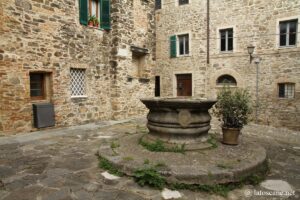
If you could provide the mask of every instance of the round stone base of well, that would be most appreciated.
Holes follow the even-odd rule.
[[[187,151],[191,151],[208,149],[213,147],[213,144],[208,141],[208,137],[203,137],[195,139],[193,143],[184,143],[184,141],[183,141],[180,143],[174,143],[171,141],[165,142],[167,141],[160,141],[164,142],[164,145],[169,148],[178,148],[185,147],[183,148]],[[157,141],[157,137],[153,137],[153,136],[149,134],[146,134],[139,139],[141,140],[148,143],[154,143]]]
[[[138,134],[123,136],[116,141],[114,140],[115,145],[112,147],[111,143],[101,145],[98,154],[109,161],[122,172],[130,176],[134,173],[135,170],[149,167],[155,167],[166,179],[170,183],[176,183],[209,185],[238,182],[251,175],[265,173],[267,169],[266,150],[262,147],[252,142],[247,141],[244,137],[242,142],[236,146],[230,146],[217,142],[216,147],[204,150],[190,151],[186,151],[185,153],[163,152],[153,152],[149,151],[139,144],[139,140],[144,135]]]

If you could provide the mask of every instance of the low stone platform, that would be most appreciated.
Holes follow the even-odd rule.
[[[266,171],[267,167],[266,154],[266,150],[257,144],[244,139],[240,145],[234,146],[224,145],[217,141],[217,147],[204,150],[192,151],[186,151],[183,155],[182,153],[164,152],[153,152],[149,151],[139,144],[139,139],[144,136],[141,134],[133,134],[119,138],[113,141],[114,145],[109,140],[106,144],[102,144],[98,152],[100,156],[107,159],[121,171],[128,175],[132,175],[135,170],[152,166],[156,166],[159,172],[166,177],[169,183],[177,183],[209,185],[234,182],[238,182],[250,175]]]

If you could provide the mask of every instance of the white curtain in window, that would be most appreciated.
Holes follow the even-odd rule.
[[[96,0],[92,0],[92,6],[91,13],[92,11],[91,15],[94,16],[92,15],[97,16],[97,12],[96,14],[97,10],[97,1]]]

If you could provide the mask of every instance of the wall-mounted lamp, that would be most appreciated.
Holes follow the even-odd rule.
[[[255,47],[252,45],[251,45],[247,47],[248,52],[250,56],[250,63],[252,63],[253,58],[254,58],[252,54],[254,53],[254,51]]]

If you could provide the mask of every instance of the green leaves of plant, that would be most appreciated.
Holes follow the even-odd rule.
[[[134,172],[133,176],[136,182],[141,186],[149,185],[150,186],[155,188],[162,189],[166,184],[166,179],[162,176],[153,168],[147,168],[143,169],[139,169]]]
[[[215,105],[213,112],[215,115],[223,121],[223,126],[230,128],[241,128],[248,123],[248,119],[250,114],[252,113],[251,103],[251,96],[247,89],[235,89],[223,88],[218,94],[218,98],[217,96],[218,101]]]

